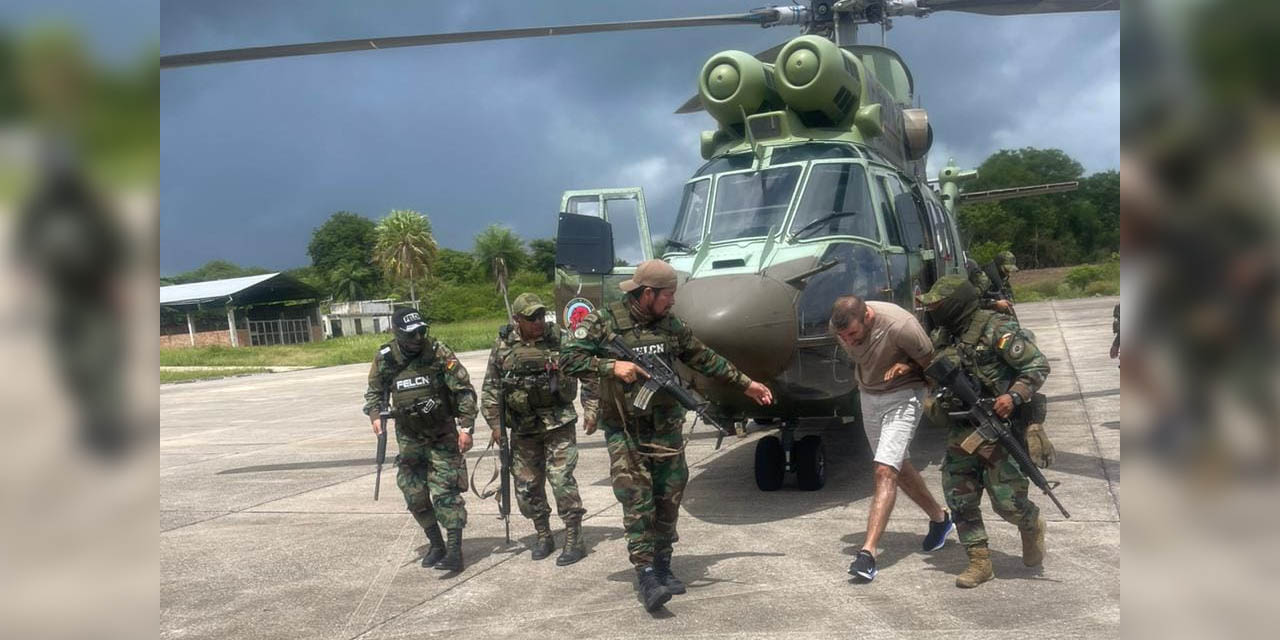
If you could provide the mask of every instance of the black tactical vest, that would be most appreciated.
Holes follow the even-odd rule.
[[[386,370],[394,373],[385,383],[390,388],[396,418],[412,429],[425,431],[444,426],[452,426],[452,413],[450,405],[450,393],[444,382],[444,364],[436,355],[438,343],[426,344],[422,353],[407,362],[397,362],[391,348],[387,348],[382,355],[386,364]]]

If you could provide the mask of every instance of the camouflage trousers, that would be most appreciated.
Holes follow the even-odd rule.
[[[651,565],[655,554],[669,551],[678,539],[676,528],[679,507],[688,478],[688,469],[683,452],[669,457],[652,457],[641,454],[651,450],[640,445],[649,443],[677,450],[682,446],[683,409],[663,411],[659,408],[653,416],[627,417],[625,430],[621,418],[606,413],[600,418],[611,462],[610,473],[613,491],[623,510],[623,524],[631,564],[640,567]]]
[[[544,485],[549,479],[559,516],[567,525],[580,522],[585,512],[574,475],[578,457],[576,442],[575,423],[571,422],[554,430],[512,434],[512,467],[517,501],[522,516],[536,521],[549,519],[550,511]]]
[[[984,488],[990,497],[993,510],[1007,521],[1023,530],[1033,530],[1039,515],[1039,508],[1028,499],[1029,481],[1009,454],[998,443],[984,443],[972,454],[966,453],[958,444],[973,430],[952,428],[945,457],[941,468],[943,489],[947,505],[952,513],[959,539],[965,547],[986,546],[988,538],[981,514],[981,499]]]
[[[446,529],[463,528],[467,520],[463,495],[468,486],[465,460],[458,447],[457,433],[451,429],[443,429],[433,433],[406,432],[397,425],[396,438],[399,448],[396,462],[398,469],[397,484],[403,493],[409,510],[419,524],[426,530],[438,524]]]

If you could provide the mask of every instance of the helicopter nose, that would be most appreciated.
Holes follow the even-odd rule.
[[[706,277],[687,281],[677,289],[674,313],[689,325],[696,337],[754,379],[769,380],[781,373],[791,358],[796,346],[795,289],[775,280],[751,274]]]

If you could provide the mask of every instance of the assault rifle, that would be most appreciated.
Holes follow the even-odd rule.
[[[926,368],[925,374],[947,389],[970,408],[966,411],[949,413],[952,418],[967,418],[976,424],[976,431],[960,445],[970,453],[986,442],[997,442],[1012,456],[1029,479],[1049,497],[1066,519],[1071,517],[1053,493],[1049,483],[1010,431],[1009,422],[996,414],[993,409],[994,399],[980,397],[973,383],[963,372],[962,368],[950,358],[938,357]]]
[[[498,394],[498,427],[500,439],[499,450],[500,483],[498,496],[499,516],[504,522],[506,543],[510,546],[511,477],[512,455],[509,431],[506,425],[506,389],[504,384],[500,384]],[[509,299],[507,283],[508,273],[505,261],[502,257],[495,257],[493,263],[493,269],[496,276],[497,285],[505,305],[509,322],[515,321]]]
[[[498,394],[498,428],[500,440],[499,445],[499,462],[500,480],[498,496],[499,517],[504,521],[506,542],[510,545],[511,477],[512,453],[509,432],[506,423],[506,389],[500,383]]]
[[[374,501],[378,501],[380,490],[380,480],[382,469],[386,459],[387,438],[388,420],[391,413],[388,400],[388,393],[384,391],[379,412],[379,416],[381,431],[377,436],[376,461],[377,468],[375,479]]]
[[[704,422],[718,429],[716,449],[720,448],[725,435],[731,432],[708,415],[707,410],[709,403],[694,391],[685,387],[677,374],[661,357],[651,354],[643,354],[635,352],[618,335],[604,345],[609,352],[617,359],[629,361],[639,366],[648,376],[636,394],[632,404],[638,409],[643,410],[647,409],[655,393],[663,391],[669,394],[686,409],[695,412]]]

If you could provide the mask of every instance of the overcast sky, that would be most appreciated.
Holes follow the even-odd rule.
[[[682,183],[700,164],[698,133],[715,126],[707,114],[673,115],[673,110],[694,93],[697,73],[709,55],[726,48],[758,52],[800,34],[796,27],[731,26],[558,37],[328,55],[162,71],[160,219],[161,273],[172,275],[216,258],[281,270],[310,263],[305,249],[313,229],[335,211],[350,210],[375,220],[394,208],[411,208],[428,215],[442,246],[469,250],[474,235],[490,222],[509,225],[525,239],[552,236],[562,190],[641,185],[655,236],[670,230]],[[887,39],[909,65],[936,132],[930,173],[950,156],[971,167],[996,150],[1026,146],[1062,148],[1090,172],[1116,168],[1119,160],[1119,14],[1114,13],[995,17],[948,14],[897,20]],[[318,0],[170,0],[161,7],[162,53],[322,40],[741,12],[764,3],[731,1],[567,2],[490,1],[474,3]],[[879,30],[863,29],[863,41],[879,43]]]

